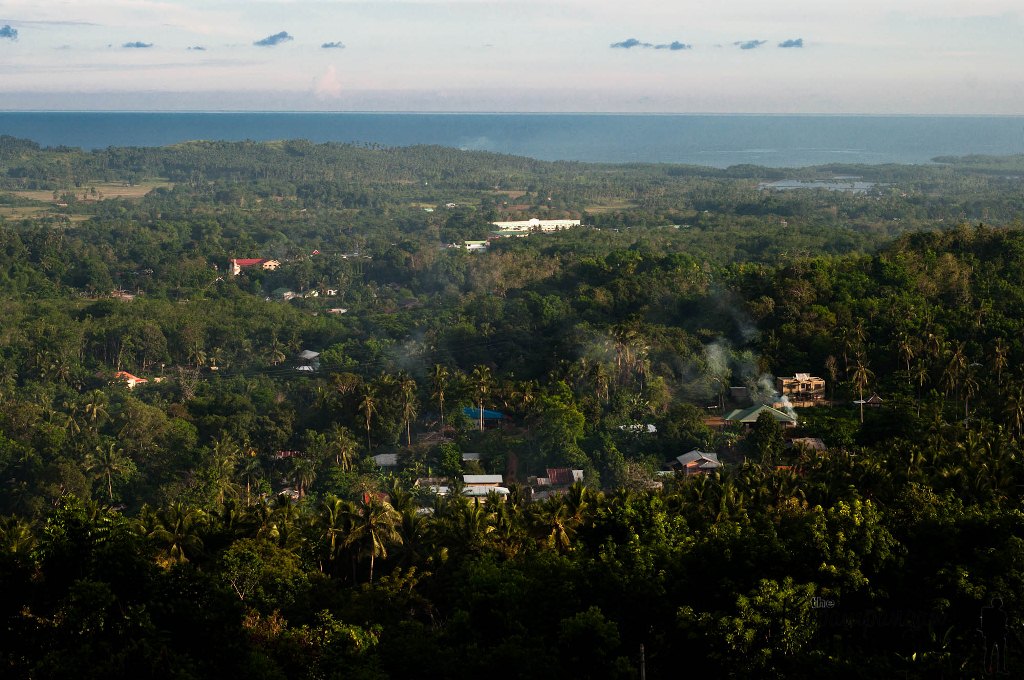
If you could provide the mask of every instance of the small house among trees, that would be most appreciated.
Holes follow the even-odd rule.
[[[776,377],[776,389],[782,397],[786,398],[791,402],[806,403],[811,406],[816,401],[823,400],[825,396],[826,384],[824,379],[812,376],[808,373],[797,373],[792,377]]]
[[[738,423],[747,428],[751,427],[755,424],[762,413],[769,413],[782,427],[796,427],[797,423],[797,419],[795,415],[791,415],[767,405],[758,405],[745,409],[736,409],[726,415],[724,419],[726,423]]]

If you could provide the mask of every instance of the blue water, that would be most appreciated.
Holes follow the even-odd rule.
[[[0,112],[0,133],[34,140],[45,146],[65,145],[92,149],[110,146],[159,146],[189,140],[265,140],[302,138],[317,142],[356,142],[398,146],[433,144],[519,155],[545,160],[677,163],[724,167],[742,163],[775,167],[799,167],[832,163],[926,163],[936,156],[979,154],[1000,155],[1024,153],[1024,117],[663,115],[547,114],[261,113]]]

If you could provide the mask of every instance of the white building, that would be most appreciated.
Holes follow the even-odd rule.
[[[534,218],[526,221],[492,222],[499,234],[505,236],[511,236],[534,232],[548,233],[570,229],[581,226],[581,221],[568,219],[544,220]]]

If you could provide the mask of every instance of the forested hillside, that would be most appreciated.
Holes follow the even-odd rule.
[[[2,136],[0,147],[0,626],[0,663],[5,677],[480,677],[681,677],[980,677],[992,629],[979,633],[981,611],[999,597],[1008,618],[1006,668],[1020,670],[1023,615],[1024,274],[1020,159],[942,159],[937,165],[778,169],[553,163],[434,147],[396,149],[289,141],[269,144],[195,142],[166,148],[50,149]],[[774,377],[808,372],[828,381],[819,405],[797,409],[795,430],[762,416],[751,428],[721,421],[731,409],[777,400]],[[484,252],[468,252],[462,242],[490,237],[496,220],[579,218],[582,227],[523,238],[491,238]],[[718,456],[722,467],[690,476],[667,465],[694,448]],[[501,475],[507,494],[466,494],[464,475]],[[825,187],[850,175],[871,186],[855,192]],[[582,481],[552,489],[560,470],[582,470]],[[808,188],[778,190],[776,180],[803,180]],[[232,259],[254,260],[234,275]]]

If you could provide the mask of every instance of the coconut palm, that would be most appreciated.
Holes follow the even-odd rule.
[[[1001,388],[1002,384],[1001,376],[1002,372],[1008,365],[1008,348],[1002,338],[998,338],[993,349],[993,367],[997,374],[997,383]]]
[[[852,381],[857,386],[860,405],[860,422],[864,423],[864,413],[863,409],[864,405],[863,393],[870,381],[874,376],[873,372],[869,369],[864,359],[863,355],[857,355],[853,369]]]
[[[401,515],[388,503],[373,496],[371,496],[360,505],[354,525],[345,540],[345,546],[359,546],[359,553],[370,557],[369,582],[372,584],[376,558],[387,558],[389,548],[393,545],[401,543],[402,537],[396,527],[401,522]]]
[[[97,430],[109,416],[107,409],[109,403],[109,399],[105,393],[100,390],[94,390],[89,393],[84,401],[82,410],[90,426],[93,430]]]
[[[343,544],[344,538],[350,531],[358,514],[355,504],[350,501],[340,499],[330,494],[321,502],[318,523],[321,534],[321,540],[327,545],[329,569],[333,574],[335,561]]]
[[[258,484],[264,475],[262,463],[258,457],[256,451],[250,447],[244,447],[244,453],[236,469],[236,473],[239,478],[244,481],[246,494],[246,507],[251,506],[251,493],[253,485]]]
[[[363,415],[365,420],[367,443],[367,452],[372,450],[370,435],[372,421],[373,417],[377,414],[379,401],[377,389],[372,383],[365,383],[363,387],[362,397],[358,408]]]
[[[296,489],[300,498],[305,496],[308,489],[316,479],[317,473],[317,463],[312,457],[305,456],[296,456],[291,459],[292,465],[292,473]]]
[[[438,403],[440,415],[440,428],[443,432],[444,426],[444,407],[445,395],[450,385],[451,376],[447,368],[439,364],[435,364],[430,376],[432,388],[431,396]]]
[[[327,440],[327,452],[334,454],[335,462],[342,470],[349,471],[353,465],[355,455],[358,445],[351,432],[346,428],[340,425],[335,424],[328,433]]]
[[[479,428],[482,432],[484,428],[484,399],[490,391],[493,385],[493,376],[489,367],[482,365],[478,365],[473,369],[470,380],[477,398],[479,409]]]
[[[115,441],[97,446],[94,451],[86,456],[85,463],[86,471],[92,473],[95,479],[106,479],[109,500],[113,502],[112,481],[114,477],[122,478],[130,475],[135,469],[134,463],[124,455],[123,449],[117,448]]]
[[[165,560],[170,563],[181,563],[189,561],[190,556],[194,557],[204,549],[199,533],[205,521],[205,515],[197,509],[184,506],[180,501],[168,507],[160,510],[153,516],[152,528],[147,535],[163,551]]]
[[[398,385],[401,404],[401,412],[404,426],[407,436],[407,446],[411,446],[411,423],[418,413],[417,386],[416,381],[404,371],[399,377],[399,381]]]

